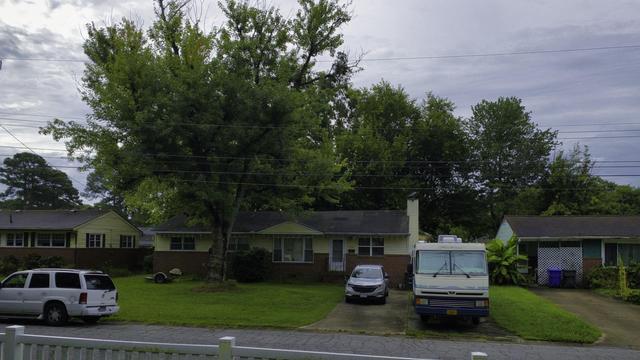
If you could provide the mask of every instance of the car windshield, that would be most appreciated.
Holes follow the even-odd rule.
[[[86,282],[86,286],[88,290],[114,290],[115,286],[109,276],[103,275],[85,275],[84,277]]]
[[[486,275],[487,272],[486,267],[485,255],[483,251],[470,251],[455,250],[451,251],[418,251],[416,273],[423,274],[449,274],[460,275],[464,274],[473,275]]]
[[[382,278],[382,273],[380,269],[374,268],[356,268],[353,272],[351,276],[353,278],[374,279],[378,279]]]

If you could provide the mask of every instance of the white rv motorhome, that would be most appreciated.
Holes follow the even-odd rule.
[[[489,295],[488,272],[485,245],[476,243],[464,243],[456,235],[439,235],[437,243],[418,242],[412,252],[413,288],[413,302],[416,313],[424,320],[432,316],[453,316],[470,317],[475,324],[479,323],[481,317],[489,316]]]

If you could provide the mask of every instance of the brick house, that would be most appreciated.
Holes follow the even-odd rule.
[[[532,271],[539,284],[546,285],[548,281],[547,268],[552,267],[558,267],[564,270],[576,270],[578,283],[580,282],[584,273],[595,266],[616,266],[620,258],[625,264],[640,262],[640,216],[505,216],[497,233],[496,238],[507,241],[514,235],[518,240],[518,252],[528,256],[527,263],[523,267],[523,271]]]
[[[229,245],[228,251],[245,250],[256,247],[263,248],[272,253],[273,275],[276,279],[299,278],[318,280],[339,278],[348,273],[358,264],[382,264],[389,274],[391,282],[395,285],[402,283],[413,245],[418,241],[418,199],[409,198],[406,210],[346,211],[315,211],[293,215],[280,212],[242,212],[238,214]],[[154,270],[163,271],[177,267],[188,273],[205,274],[209,248],[212,244],[211,231],[203,227],[188,226],[186,216],[176,216],[165,223],[152,228],[155,233]]]
[[[89,209],[90,210],[0,210],[0,256],[12,255],[22,259],[29,254],[37,254],[44,257],[53,256],[60,256],[70,265],[91,268],[98,267],[108,264],[115,267],[132,268],[141,263],[144,252],[138,247],[142,234],[137,227],[114,211]]]

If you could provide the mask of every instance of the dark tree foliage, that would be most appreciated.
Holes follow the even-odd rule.
[[[0,169],[0,182],[8,188],[0,194],[0,198],[3,202],[3,207],[18,209],[67,209],[79,207],[82,203],[79,197],[78,192],[73,186],[68,176],[63,172],[53,168],[41,157],[32,153],[24,152],[5,159]]]

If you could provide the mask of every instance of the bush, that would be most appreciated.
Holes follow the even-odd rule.
[[[626,301],[636,304],[640,305],[640,290],[636,289],[630,289]]]
[[[237,252],[231,261],[233,274],[236,280],[240,282],[259,282],[267,280],[270,276],[272,259],[271,253],[264,249],[260,248],[255,248],[245,252]]]
[[[153,254],[144,256],[143,261],[143,268],[144,272],[149,273],[153,272]]]
[[[8,255],[0,259],[0,274],[7,275],[8,275],[19,270],[21,266],[21,264],[20,260],[16,257],[12,255]]]
[[[23,267],[26,269],[33,269],[41,267],[41,264],[42,258],[39,254],[31,253],[26,256],[23,261]]]
[[[627,271],[628,280],[629,284],[629,287],[633,289],[640,289],[640,265],[639,263],[635,263],[635,264],[628,266]]]
[[[65,259],[59,256],[52,256],[50,257],[46,257],[41,259],[40,262],[39,267],[48,268],[64,268],[66,264]]]
[[[487,258],[489,265],[490,279],[493,284],[505,285],[510,284],[520,285],[526,283],[526,279],[523,274],[518,271],[518,262],[522,260],[527,260],[526,256],[517,254],[517,239],[513,236],[506,244],[501,240],[497,239],[490,242],[486,245],[487,253]]]
[[[617,267],[604,267],[600,266],[589,270],[585,276],[585,285],[590,288],[610,288],[615,289],[618,284],[618,271]]]

